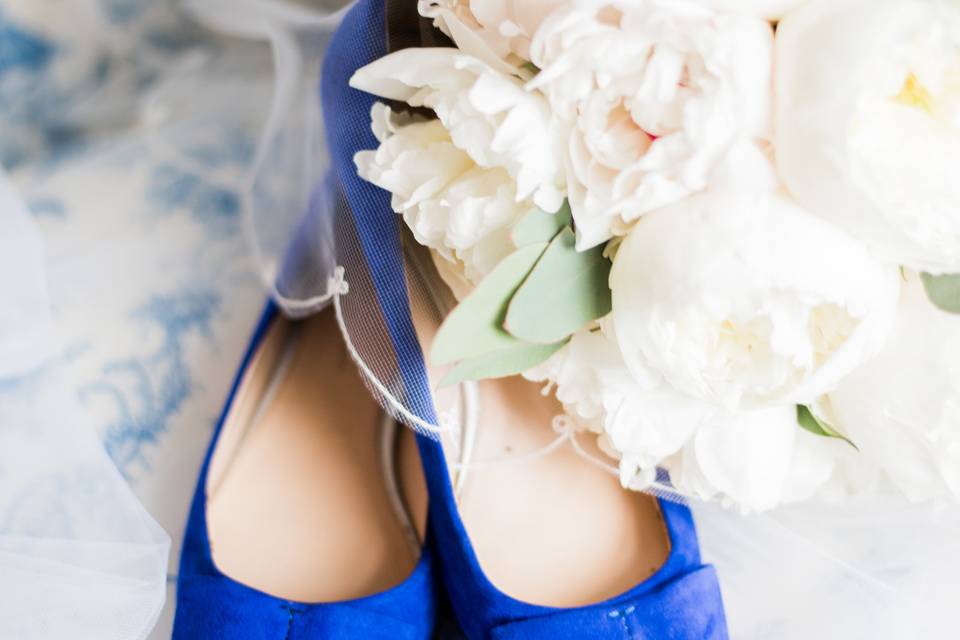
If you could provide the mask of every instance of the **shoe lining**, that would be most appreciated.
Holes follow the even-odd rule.
[[[402,516],[405,504],[413,513],[420,537],[425,525],[425,489],[412,435],[403,428],[396,439],[384,438],[382,415],[345,350],[332,313],[328,310],[295,325],[282,317],[275,318],[238,391],[213,458],[207,485],[207,519],[213,561],[222,572],[239,582],[278,597],[301,602],[337,602],[382,592],[405,581],[416,565],[417,550]],[[383,443],[395,443],[396,451],[383,456]],[[396,462],[396,478],[384,463],[387,459]],[[390,489],[398,481],[400,489]]]

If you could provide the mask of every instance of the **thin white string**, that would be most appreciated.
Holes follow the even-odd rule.
[[[468,470],[477,470],[488,469],[510,464],[528,462],[541,459],[560,449],[565,442],[575,443],[575,432],[572,421],[565,415],[554,416],[553,425],[554,431],[560,434],[543,447],[521,455],[507,456],[491,460],[473,462],[467,461],[452,464],[454,469],[464,473]],[[574,450],[589,458],[589,454],[582,450],[578,445],[574,444]],[[599,461],[591,461],[597,464],[604,464]]]
[[[380,460],[387,496],[397,520],[400,524],[406,541],[413,557],[418,557],[422,550],[423,542],[418,534],[409,506],[401,493],[395,457],[397,453],[397,431],[399,427],[396,421],[384,411],[382,416],[380,437]]]
[[[462,472],[469,470],[484,470],[511,464],[535,461],[551,454],[560,448],[563,444],[569,440],[569,434],[562,434],[543,447],[528,453],[514,456],[506,456],[496,459],[483,461],[463,463],[454,463],[451,465],[454,470]]]
[[[295,4],[283,2],[263,2],[259,0],[186,0],[185,7],[197,20],[212,28],[233,36],[268,42],[272,52],[275,77],[270,108],[258,142],[254,160],[240,184],[231,185],[240,193],[242,205],[242,224],[247,243],[254,255],[255,264],[259,265],[261,280],[271,297],[290,313],[301,314],[316,310],[330,301],[332,294],[328,292],[305,299],[293,299],[283,295],[276,286],[276,264],[268,260],[258,241],[254,213],[253,190],[255,182],[267,158],[270,145],[277,136],[301,85],[304,61],[297,43],[295,32],[299,29],[332,31],[351,7],[352,2],[333,11],[319,11]],[[315,113],[309,111],[310,125],[317,126]],[[312,153],[311,145],[305,145],[304,153]]]
[[[354,345],[347,329],[341,303],[341,297],[349,293],[349,285],[344,276],[346,270],[341,266],[336,266],[333,276],[328,279],[328,290],[327,297],[332,296],[336,319],[344,339],[347,351],[363,374],[374,388],[389,404],[392,409],[407,423],[419,427],[425,431],[436,434],[443,434],[452,430],[450,426],[441,426],[430,423],[412,413],[392,394],[367,365]]]
[[[469,469],[469,464],[473,456],[478,429],[480,400],[478,383],[474,381],[466,381],[459,385],[461,392],[461,403],[464,415],[464,427],[460,435],[460,441],[459,445],[460,453],[458,460],[467,465],[460,470],[454,469],[456,473],[455,494],[460,495],[466,485]]]
[[[575,422],[568,415],[559,415],[554,417],[552,428],[560,435],[541,448],[525,454],[514,456],[506,456],[498,459],[475,462],[458,463],[453,465],[454,469],[462,473],[469,469],[487,470],[509,464],[529,462],[544,458],[560,449],[565,443],[569,443],[571,447],[578,456],[589,463],[619,478],[620,473],[617,467],[598,458],[583,448],[578,439],[578,433]],[[682,502],[689,498],[673,487],[654,480],[642,491],[676,502]]]
[[[572,447],[580,457],[597,467],[619,478],[620,473],[618,468],[594,456],[584,449],[583,449],[578,440],[575,431],[570,431],[570,441]]]
[[[229,168],[214,170],[210,166],[191,157],[179,149],[162,134],[162,128],[170,122],[170,115],[164,107],[164,101],[168,95],[177,89],[184,76],[201,69],[210,62],[212,56],[206,51],[197,49],[188,52],[177,61],[169,74],[140,99],[140,117],[145,136],[145,144],[151,155],[198,177],[207,183],[231,192],[240,192],[245,188],[246,178],[242,176],[238,177],[233,170]]]
[[[318,310],[329,302],[335,296],[328,291],[328,292],[304,299],[295,299],[285,296],[277,289],[275,285],[270,286],[272,297],[279,303],[281,307],[287,311],[298,315],[309,312]]]

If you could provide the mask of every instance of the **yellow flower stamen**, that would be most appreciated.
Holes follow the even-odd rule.
[[[894,99],[895,101],[910,107],[918,108],[932,114],[934,110],[934,98],[927,88],[922,85],[916,75],[911,73],[905,81],[902,90]]]

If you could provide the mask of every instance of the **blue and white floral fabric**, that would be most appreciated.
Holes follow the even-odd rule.
[[[4,0],[0,5],[0,85],[0,157],[7,168],[29,162],[42,153],[56,153],[68,141],[89,137],[99,130],[114,127],[131,116],[131,106],[185,48],[199,43],[202,37],[199,29],[190,25],[171,0],[95,0],[67,3],[50,0]]]

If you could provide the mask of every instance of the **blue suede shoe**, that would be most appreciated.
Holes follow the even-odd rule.
[[[542,606],[511,596],[495,586],[483,568],[458,506],[443,445],[436,439],[420,435],[418,442],[430,495],[430,530],[452,606],[466,635],[472,639],[521,640],[571,638],[722,640],[728,637],[720,590],[713,567],[701,563],[692,515],[686,507],[672,502],[650,500],[662,518],[666,553],[657,566],[643,568],[647,575],[632,587],[584,606]],[[437,424],[432,390],[411,311],[400,230],[400,218],[391,210],[389,194],[358,178],[353,161],[355,153],[378,146],[369,126],[374,97],[348,87],[350,76],[359,68],[386,54],[386,18],[383,0],[360,0],[343,22],[327,53],[322,83],[322,94],[328,138],[338,181],[352,213],[352,219],[398,362],[407,406],[425,422]],[[598,523],[582,521],[577,526],[587,532]],[[563,556],[551,560],[563,563]]]
[[[349,446],[384,444],[382,452],[360,455],[371,467],[383,461],[383,476],[392,475],[394,431],[387,420],[372,428],[353,422],[377,420],[378,411],[342,350],[334,356],[337,363],[345,365],[347,384],[359,383],[355,404],[337,382],[311,375],[300,389],[295,386],[299,368],[324,359],[314,347],[321,340],[341,341],[329,313],[301,323],[290,323],[271,304],[263,314],[242,364],[204,462],[187,523],[178,578],[174,639],[291,640],[310,638],[402,639],[417,640],[431,637],[435,623],[435,590],[430,547],[421,548],[414,526],[398,519],[408,515],[399,490],[366,491],[367,478],[380,478],[376,469],[354,468]],[[325,405],[333,393],[338,401],[328,415],[341,418],[339,426],[318,439],[308,418],[314,410]],[[367,435],[352,441],[351,430],[366,431]],[[311,357],[297,358],[302,350]],[[323,553],[311,555],[318,546]]]

